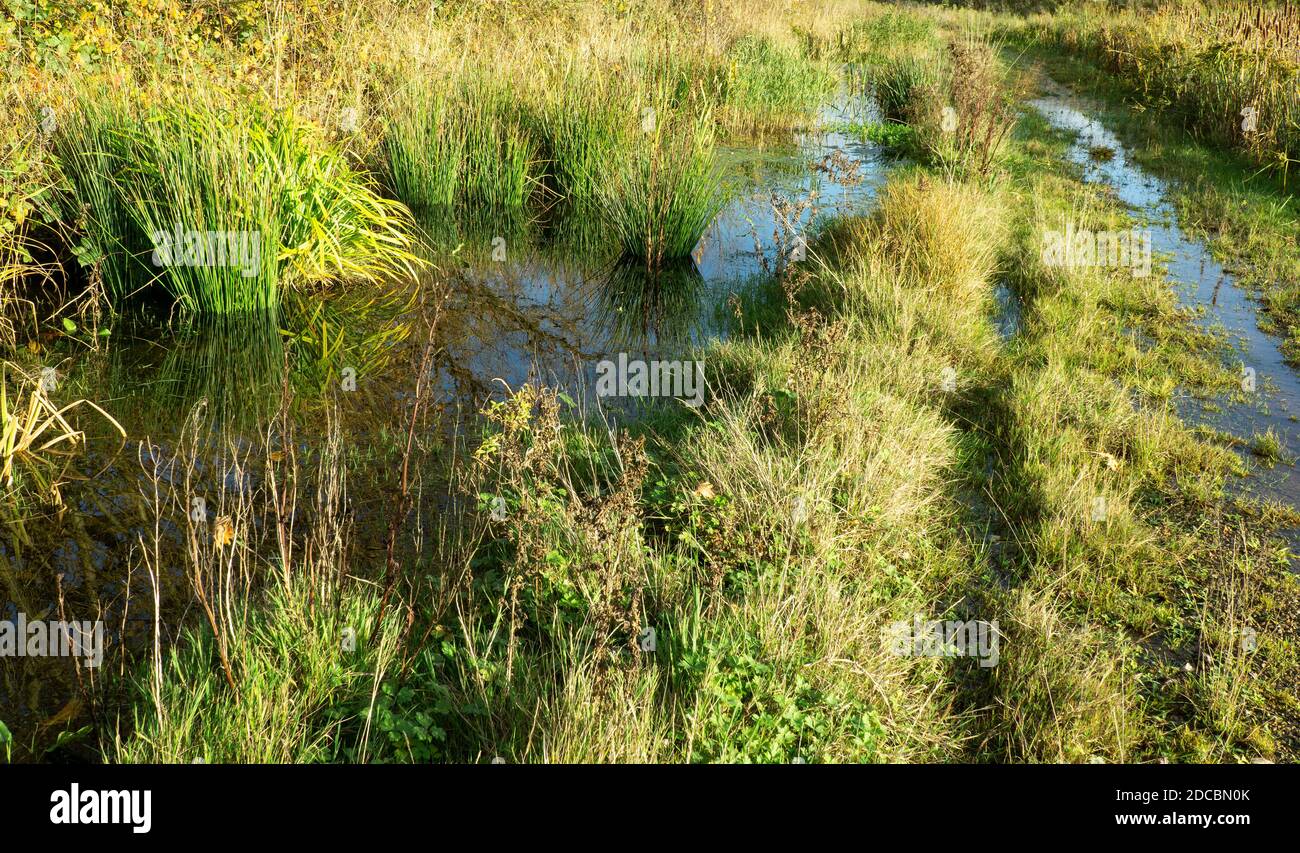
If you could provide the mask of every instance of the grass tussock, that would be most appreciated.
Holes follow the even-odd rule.
[[[125,101],[122,92],[101,89],[76,92],[73,108],[54,134],[53,149],[60,174],[65,216],[83,236],[82,262],[96,268],[114,305],[122,304],[141,291],[156,284],[189,313],[208,316],[277,309],[284,289],[310,289],[334,280],[375,281],[411,265],[409,215],[403,206],[386,199],[309,125],[261,106],[229,107],[167,99],[143,111]]]
[[[711,116],[706,112],[659,121],[657,110],[654,125],[643,128],[645,137],[624,156],[615,178],[599,191],[598,203],[627,256],[643,260],[648,267],[658,269],[667,260],[687,258],[724,203],[719,173],[714,161],[714,142]]]
[[[885,119],[903,123],[911,130],[910,146],[924,158],[951,173],[984,176],[989,175],[1001,157],[1016,119],[1014,79],[998,61],[995,48],[972,34],[950,40],[946,55],[936,52],[925,55],[901,55],[887,61],[875,73],[875,87]]]

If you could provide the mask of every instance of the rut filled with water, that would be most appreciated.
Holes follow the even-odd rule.
[[[1215,260],[1206,243],[1189,237],[1181,230],[1168,183],[1136,164],[1119,137],[1086,111],[1086,105],[1058,92],[1028,102],[1054,127],[1075,136],[1067,156],[1082,169],[1084,181],[1107,185],[1149,233],[1152,253],[1163,261],[1181,305],[1194,310],[1202,327],[1225,335],[1241,363],[1243,390],[1248,391],[1246,403],[1227,399],[1203,401],[1187,397],[1180,401],[1180,413],[1187,419],[1227,433],[1246,441],[1270,431],[1281,438],[1287,454],[1295,454],[1300,433],[1300,375],[1286,364],[1277,340],[1258,329],[1256,304],[1233,275]],[[1300,469],[1290,455],[1271,468],[1254,465],[1252,477],[1245,487],[1250,494],[1300,507]],[[1292,544],[1300,543],[1300,531],[1285,531]],[[1092,154],[1103,149],[1107,156],[1099,159]],[[1238,451],[1249,457],[1248,447]]]

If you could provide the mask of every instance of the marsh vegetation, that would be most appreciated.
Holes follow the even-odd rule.
[[[1,8],[7,125],[0,129],[0,462],[0,612],[4,620],[100,620],[107,641],[98,667],[76,657],[0,656],[0,736],[7,760],[143,762],[1110,762],[1295,760],[1300,752],[1297,428],[1300,267],[1296,202],[1296,10],[1284,2],[1255,15],[1179,2],[1140,12],[1089,4],[1027,14],[870,2],[256,2],[221,11],[166,2],[78,2]],[[1147,271],[1100,250],[1076,264],[1043,249],[1059,233],[1147,234]],[[898,642],[897,626],[980,626],[979,644],[959,645]],[[619,365],[618,393],[596,383],[598,364]],[[684,370],[705,378],[697,400],[680,392]]]

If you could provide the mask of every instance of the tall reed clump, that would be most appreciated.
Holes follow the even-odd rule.
[[[741,34],[716,53],[681,48],[674,43],[644,45],[628,59],[634,74],[674,105],[705,98],[715,106],[714,117],[720,127],[730,131],[768,131],[810,124],[817,109],[834,92],[836,77],[827,61],[815,59],[797,47],[782,45],[765,35]]]
[[[542,109],[540,125],[547,158],[547,174],[557,195],[575,208],[588,208],[597,204],[602,190],[613,177],[615,168],[639,135],[635,123],[640,120],[624,95],[617,92],[607,78],[592,72],[569,74]]]
[[[82,234],[84,252],[98,265],[114,306],[156,283],[184,310],[198,315],[220,315],[277,309],[284,287],[306,288],[335,280],[376,281],[412,265],[409,214],[403,205],[381,198],[367,176],[355,169],[309,125],[291,115],[256,104],[232,106],[165,96],[142,110],[118,92],[82,91],[54,138],[54,150],[63,181],[63,206],[66,222]]]
[[[464,175],[464,195],[470,203],[508,208],[522,208],[537,185],[536,170],[538,159],[535,140],[526,127],[517,102],[509,93],[482,80],[477,80],[470,83],[463,102],[464,110],[466,168]]]
[[[650,270],[633,260],[625,259],[614,265],[607,276],[599,282],[596,304],[599,313],[616,342],[640,349],[652,343],[659,345],[682,345],[689,343],[693,323],[699,315],[701,299],[705,289],[704,278],[691,260],[685,259],[665,264],[662,269]]]
[[[139,123],[139,117],[133,116],[124,97],[114,92],[85,93],[60,122],[52,141],[53,152],[62,182],[62,217],[70,230],[82,239],[75,252],[84,265],[97,265],[109,298],[115,302],[123,300],[150,283],[156,272],[148,266],[146,257],[151,251],[145,232],[134,222],[120,183],[126,171],[125,150],[130,133]]]
[[[449,85],[421,77],[410,82],[392,103],[387,113],[384,149],[390,180],[397,195],[414,209],[425,213],[444,212],[457,203],[499,210],[520,210],[530,201],[539,184],[540,157],[537,143],[519,101],[510,91],[475,74]]]
[[[461,176],[464,144],[457,126],[449,93],[429,86],[411,84],[400,89],[387,113],[383,152],[387,163],[387,174],[393,190],[411,209],[417,212],[449,208],[456,199]]]
[[[657,268],[667,261],[688,256],[725,202],[715,158],[714,121],[709,107],[687,106],[675,111],[660,101],[661,108],[653,108],[654,124],[643,123],[644,140],[634,144],[620,165],[616,179],[601,191],[600,207],[625,255],[642,260],[647,268]]]
[[[629,83],[639,95],[630,101],[615,78],[593,70],[578,70],[561,77],[553,93],[535,95],[491,85],[475,71],[445,89],[430,89],[424,81],[413,83],[390,107],[385,151],[393,188],[420,214],[452,213],[456,217],[512,217],[559,198],[583,215],[592,214],[613,231],[616,243],[624,252],[654,268],[666,259],[686,257],[720,208],[723,199],[714,163],[715,115],[698,94],[678,99],[665,84],[636,79]]]

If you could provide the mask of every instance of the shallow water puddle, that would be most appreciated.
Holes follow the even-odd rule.
[[[888,173],[889,162],[878,146],[856,140],[831,128],[870,117],[874,106],[867,99],[843,95],[819,113],[818,130],[798,134],[774,147],[732,147],[720,152],[731,198],[701,239],[691,259],[652,277],[634,264],[621,264],[602,248],[602,234],[594,234],[583,255],[558,258],[553,253],[529,251],[524,259],[472,266],[462,271],[463,285],[439,332],[447,338],[448,363],[443,365],[444,388],[459,396],[478,399],[501,380],[514,389],[531,378],[564,389],[574,397],[591,397],[597,361],[625,352],[644,358],[684,359],[694,345],[726,336],[727,299],[776,266],[779,255],[790,256],[815,219],[868,212]]]
[[[1187,237],[1179,227],[1177,213],[1168,199],[1168,185],[1133,162],[1119,138],[1068,96],[1053,94],[1029,102],[1052,126],[1076,135],[1068,155],[1082,170],[1085,181],[1106,185],[1133,211],[1144,228],[1149,229],[1152,253],[1163,259],[1182,305],[1204,311],[1199,321],[1205,328],[1225,330],[1243,366],[1243,388],[1254,385],[1258,406],[1217,401],[1213,407],[1187,398],[1181,407],[1185,417],[1248,441],[1270,429],[1282,440],[1289,454],[1300,452],[1300,375],[1285,363],[1276,340],[1258,329],[1256,319],[1257,307],[1233,275],[1226,271],[1203,242]],[[1300,471],[1293,461],[1285,461],[1270,469],[1257,465],[1249,489],[1259,497],[1274,498],[1300,508]],[[1300,546],[1300,531],[1290,531],[1293,547]]]

